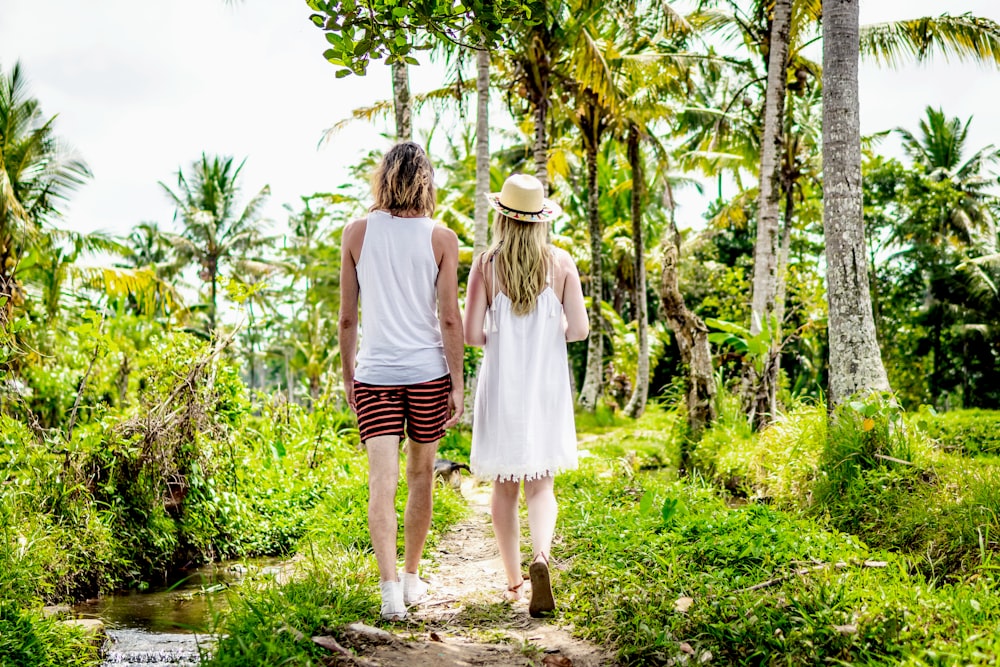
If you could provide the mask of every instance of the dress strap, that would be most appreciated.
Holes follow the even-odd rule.
[[[489,261],[491,266],[492,275],[491,290],[492,294],[490,304],[490,327],[492,332],[498,332],[496,313],[496,298],[499,291],[497,280],[497,276],[495,258],[495,254],[489,257]]]
[[[551,289],[553,293],[552,296],[555,297],[553,281],[555,258],[552,252],[551,247],[547,247],[548,259],[549,259],[546,280],[546,286]],[[558,315],[561,304],[558,298],[553,298],[549,314],[550,318]]]

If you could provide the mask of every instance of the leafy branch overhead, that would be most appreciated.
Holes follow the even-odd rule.
[[[540,20],[545,5],[538,0],[462,0],[458,2],[439,0],[343,0],[339,1],[307,0],[308,5],[315,13],[309,19],[324,32],[330,45],[323,55],[330,63],[343,67],[335,73],[339,78],[351,74],[364,75],[371,60],[384,60],[388,63],[402,62],[415,65],[420,63],[411,53],[432,48],[435,38],[470,48],[488,48],[503,41],[515,27],[529,26]]]

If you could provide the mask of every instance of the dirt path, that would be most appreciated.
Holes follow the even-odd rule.
[[[329,664],[338,665],[437,667],[465,666],[492,667],[542,666],[547,667],[603,667],[617,664],[612,656],[593,645],[573,637],[554,620],[530,618],[525,600],[511,605],[503,602],[501,592],[505,586],[505,577],[493,536],[488,513],[489,487],[466,479],[461,489],[472,510],[472,515],[441,538],[431,563],[421,575],[430,580],[430,599],[420,607],[412,609],[407,622],[388,626],[388,632],[357,624],[344,630],[339,646],[350,650],[333,654]]]

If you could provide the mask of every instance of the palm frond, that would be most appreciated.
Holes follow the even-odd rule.
[[[388,120],[394,115],[394,104],[392,100],[381,100],[371,105],[354,109],[349,117],[342,119],[324,131],[319,143],[321,145],[328,143],[340,132],[353,122],[360,121],[367,123],[371,123],[377,120]],[[411,95],[411,105],[414,112],[420,112],[427,104],[440,104],[447,101],[454,101],[466,94],[475,92],[475,79],[459,81],[430,91]]]
[[[923,62],[936,55],[940,55],[949,61],[953,58],[1000,65],[1000,24],[990,19],[977,17],[968,13],[957,16],[944,15],[861,26],[861,56],[892,67],[897,67],[906,62]]]
[[[613,73],[610,68],[604,52],[590,33],[590,30],[585,28],[580,33],[573,57],[574,62],[573,75],[576,82],[581,88],[591,90],[596,97],[598,103],[606,109],[609,114],[614,114],[618,107],[617,92],[613,80]]]
[[[243,230],[247,225],[251,225],[259,219],[259,212],[266,202],[271,193],[270,186],[265,184],[261,189],[248,203],[237,222],[232,227],[230,231],[236,231]]]
[[[173,286],[159,279],[154,270],[147,268],[131,269],[127,268],[90,266],[88,267],[74,266],[71,271],[86,287],[101,292],[112,300],[131,296],[145,312],[154,312],[158,307],[167,312],[183,309],[183,302],[179,294]]]

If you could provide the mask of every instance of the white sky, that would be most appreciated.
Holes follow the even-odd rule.
[[[157,181],[173,185],[176,172],[206,152],[248,158],[242,175],[246,196],[269,183],[273,194],[266,213],[277,222],[284,221],[283,202],[298,206],[299,196],[334,189],[365,150],[389,144],[379,133],[389,128],[354,123],[332,143],[317,149],[323,130],[358,107],[390,95],[388,68],[374,63],[365,78],[334,79],[334,68],[321,57],[326,41],[310,21],[305,0],[244,0],[233,7],[220,0],[172,0],[155,4],[130,0],[0,0],[0,65],[6,72],[19,58],[46,116],[58,113],[57,134],[71,144],[91,167],[95,178],[72,197],[62,226],[82,231],[104,230],[123,235],[140,221],[155,221],[169,229],[173,211]],[[863,134],[903,125],[914,129],[926,105],[942,106],[950,116],[973,117],[970,146],[1000,143],[1000,74],[991,69],[939,60],[928,65],[889,70],[861,65],[861,117]],[[938,14],[970,12],[1000,21],[1000,2],[993,0],[861,0],[862,23]],[[412,88],[425,91],[440,84],[440,71],[425,67],[412,69]],[[700,219],[704,201],[690,195],[682,199],[681,222],[690,225]]]

